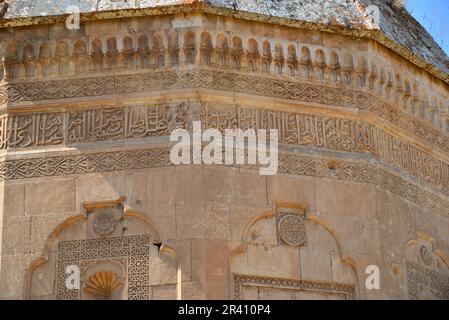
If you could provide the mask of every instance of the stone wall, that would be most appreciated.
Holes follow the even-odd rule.
[[[154,223],[159,232],[161,241],[174,247],[182,261],[182,298],[249,298],[260,280],[267,293],[278,297],[263,277],[310,281],[322,281],[343,283],[354,286],[354,298],[408,298],[405,248],[408,242],[422,234],[430,235],[436,239],[432,244],[442,252],[449,250],[449,243],[446,238],[449,226],[447,219],[421,208],[391,193],[373,185],[327,178],[307,177],[291,174],[262,177],[256,171],[221,167],[186,166],[173,168],[158,168],[99,174],[91,174],[58,178],[37,178],[15,182],[6,182],[5,195],[9,200],[4,207],[1,286],[2,298],[23,298],[25,271],[30,263],[41,255],[48,236],[58,224],[82,210],[81,203],[94,199],[98,201],[114,199],[127,194],[127,209],[140,212]],[[283,211],[283,203],[305,205],[306,236],[307,242],[297,247],[279,241],[276,214]],[[152,298],[176,298],[176,279],[173,267],[162,266],[149,271],[157,280],[152,288]],[[375,264],[381,268],[381,290],[365,290],[365,267]],[[302,291],[294,284],[278,285],[281,295],[300,299]],[[323,298],[323,294],[338,297],[349,292],[328,287],[316,290],[315,296]],[[55,288],[38,288],[33,298],[55,298]],[[255,277],[244,293],[237,293],[234,287],[247,282],[235,275]],[[39,272],[42,278],[51,277],[52,270]],[[267,298],[260,291],[258,297]],[[419,254],[412,258],[418,260]]]
[[[386,49],[367,40],[326,33],[265,25],[208,15],[182,15],[85,23],[80,31],[67,32],[62,25],[1,29],[0,53],[4,56],[1,76],[0,105],[4,113],[0,119],[1,241],[0,298],[88,298],[61,291],[64,262],[79,261],[85,268],[83,282],[106,266],[117,274],[124,285],[117,294],[119,298],[184,298],[188,299],[305,298],[351,299],[448,298],[449,239],[449,153],[447,86]],[[169,159],[169,133],[176,128],[191,129],[193,120],[201,120],[205,128],[279,129],[280,135],[279,174],[262,177],[254,166],[174,166]],[[90,228],[105,207],[117,209],[113,231],[100,236]],[[380,266],[381,291],[365,289],[365,268],[370,265]],[[66,258],[66,250],[87,246],[94,254]],[[145,241],[144,252],[129,249],[133,241]],[[101,253],[100,266],[90,266]],[[122,251],[109,248],[119,245]]]

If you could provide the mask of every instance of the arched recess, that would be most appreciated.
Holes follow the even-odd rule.
[[[24,299],[139,299],[139,300],[164,298],[180,299],[181,285],[179,260],[175,249],[164,244],[154,223],[142,213],[127,209],[125,202],[127,197],[121,197],[116,200],[87,203],[83,204],[84,212],[68,218],[54,229],[48,236],[41,255],[30,264],[25,273],[24,290]],[[103,283],[101,289],[92,287],[92,283],[98,283],[95,279],[110,279]],[[159,295],[163,291],[165,297]]]
[[[243,231],[240,245],[233,250],[231,256],[231,271],[233,276],[234,298],[239,299],[354,299],[358,297],[358,283],[354,260],[344,255],[339,237],[333,228],[320,217],[306,213],[306,206],[302,204],[287,204],[278,202],[275,209],[260,214],[250,219]]]
[[[404,247],[405,268],[407,280],[408,298],[414,300],[449,300],[449,258],[441,251],[436,248],[435,242],[434,238],[417,230],[417,235],[415,239],[409,240]]]

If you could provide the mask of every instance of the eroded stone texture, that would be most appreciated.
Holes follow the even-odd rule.
[[[0,298],[23,299],[448,299],[449,270],[449,117],[447,84],[436,79],[447,72],[445,55],[407,13],[378,1],[256,1],[139,1],[116,1],[80,2],[85,19],[80,30],[69,32],[49,14],[62,14],[66,1],[11,1],[7,16],[0,23],[12,28],[0,28],[0,137],[0,188],[1,222]],[[279,133],[279,169],[275,176],[261,176],[256,165],[174,165],[170,160],[170,133],[175,129],[192,130],[193,121],[201,121],[204,129],[277,129]],[[374,30],[364,10],[366,4],[378,4],[389,19],[381,22],[381,31]],[[65,268],[71,264],[80,267],[80,291],[65,287]],[[116,280],[104,297],[88,282],[100,273]],[[369,291],[365,285],[367,266],[379,266],[381,289]],[[412,51],[434,67],[412,68]],[[47,25],[26,26],[45,14]],[[124,17],[129,8],[134,16]]]

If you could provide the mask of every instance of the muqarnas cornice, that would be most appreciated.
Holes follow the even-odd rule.
[[[240,128],[244,130],[249,129],[277,129],[279,133],[279,144],[295,147],[310,147],[319,150],[331,150],[348,153],[367,155],[385,165],[396,168],[438,191],[449,196],[449,160],[443,156],[438,157],[428,151],[421,145],[403,139],[401,135],[390,133],[372,123],[338,115],[328,115],[257,108],[243,105],[210,103],[198,101],[121,107],[53,112],[30,113],[0,118],[2,133],[1,147],[8,153],[12,152],[19,155],[27,149],[37,150],[48,147],[57,148],[81,148],[85,150],[95,150],[105,144],[138,140],[147,145],[156,141],[156,137],[168,137],[173,130],[178,128],[191,129],[194,121],[201,121],[204,129],[213,128],[221,130]]]

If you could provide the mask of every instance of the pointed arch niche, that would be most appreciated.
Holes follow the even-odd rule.
[[[358,295],[355,265],[351,258],[342,256],[340,242],[333,228],[317,216],[307,213],[307,205],[276,202],[275,208],[252,218],[247,224],[242,235],[241,244],[233,250],[231,266],[234,290],[234,299],[296,299],[300,300],[321,299],[356,299]]]
[[[449,259],[444,255],[442,251],[438,250],[435,245],[435,239],[422,232],[416,231],[416,239],[409,240],[404,248],[405,265],[407,278],[407,287],[410,300],[449,300]]]
[[[166,298],[179,299],[181,290],[180,268],[175,249],[164,245],[154,224],[141,213],[128,210],[125,203],[127,197],[121,197],[117,200],[83,203],[83,213],[68,218],[54,229],[48,236],[41,256],[33,261],[26,270],[24,286],[24,295],[26,299],[96,300],[113,299],[124,299],[145,300],[157,298],[157,292],[162,286]],[[79,276],[74,276],[73,280],[67,280],[73,273],[73,268],[77,269]]]

